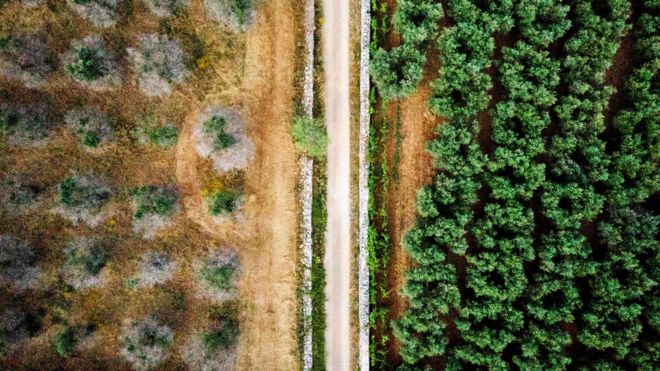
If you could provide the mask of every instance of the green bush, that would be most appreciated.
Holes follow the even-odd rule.
[[[76,79],[82,81],[92,81],[97,79],[104,75],[104,71],[102,69],[102,56],[97,49],[89,47],[79,47],[75,52],[75,57],[74,61],[66,66],[66,70]]]
[[[210,197],[209,204],[209,213],[214,216],[231,213],[237,209],[241,197],[240,195],[230,191],[218,191]]]
[[[77,343],[76,334],[74,329],[68,326],[56,334],[53,341],[53,345],[58,355],[65,358],[69,356],[74,350]]]
[[[292,126],[292,134],[294,142],[298,149],[315,158],[321,158],[325,156],[328,143],[328,138],[325,125],[322,119],[315,118],[317,119],[301,116],[295,116]]]
[[[74,208],[98,208],[105,204],[109,200],[111,193],[108,187],[95,179],[87,176],[75,176],[64,179],[59,185],[59,202],[67,207]]]
[[[226,132],[227,120],[223,117],[214,115],[203,123],[203,132],[206,134],[212,134],[214,137],[214,150],[222,150],[227,148],[236,143],[236,139],[232,136]]]
[[[147,214],[168,215],[172,212],[178,200],[178,192],[171,187],[148,185],[135,188],[132,192],[133,200],[135,204],[134,218],[141,219]]]
[[[229,265],[214,266],[207,264],[201,269],[200,274],[201,278],[213,288],[226,291],[231,290],[234,286],[234,279],[236,267]]]
[[[159,122],[155,114],[151,113],[140,117],[136,120],[136,127],[134,133],[138,141],[143,144],[151,144],[166,148],[174,147],[178,143],[179,128],[170,123],[165,122],[163,123]]]

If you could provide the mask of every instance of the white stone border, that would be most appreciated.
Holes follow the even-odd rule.
[[[358,261],[358,279],[359,333],[358,362],[359,370],[368,371],[370,366],[369,351],[370,334],[369,317],[369,280],[368,257],[369,199],[368,178],[369,170],[368,151],[370,116],[370,103],[369,99],[370,85],[369,65],[370,61],[370,35],[371,27],[370,0],[361,0],[360,31],[360,108],[359,137],[359,180],[358,185],[359,201],[358,220],[359,224],[358,241],[359,252]]]
[[[312,255],[312,209],[313,187],[313,160],[306,155],[302,155],[299,162],[300,179],[301,185],[300,202],[302,211],[301,246],[301,263],[303,270],[302,278],[303,332],[303,371],[308,371],[312,369],[313,358],[312,353],[312,303],[311,296],[312,284],[311,277]],[[303,97],[303,104],[304,114],[308,117],[313,117],[314,90],[314,42],[315,20],[315,0],[306,0],[304,12],[305,54]]]

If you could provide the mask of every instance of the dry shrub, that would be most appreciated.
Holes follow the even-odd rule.
[[[95,106],[86,107],[70,110],[64,118],[68,128],[74,132],[83,146],[87,149],[95,148],[108,143],[113,139],[113,130],[111,122],[107,115]]]
[[[0,356],[11,352],[18,346],[21,341],[28,337],[28,333],[26,327],[26,316],[22,311],[14,309],[5,309],[0,317]]]
[[[63,180],[58,187],[59,192],[58,197],[59,205],[54,208],[53,212],[67,219],[76,225],[83,222],[91,226],[97,226],[107,215],[106,206],[109,201],[112,194],[111,188],[103,181],[91,175],[77,175]]]
[[[41,205],[45,199],[46,188],[37,182],[34,177],[27,173],[9,173],[0,184],[0,204],[9,212],[13,214],[21,214],[33,211]]]
[[[120,0],[67,0],[68,4],[82,17],[86,19],[96,26],[99,27],[105,28],[115,25],[117,18],[117,10]]]
[[[171,17],[175,15],[179,10],[189,5],[189,0],[143,0],[151,12],[155,15],[162,18],[165,17]]]
[[[185,63],[186,57],[185,53],[178,42],[174,40],[170,40],[167,35],[151,34],[145,34],[138,37],[138,48],[128,48],[127,51],[132,61],[137,74],[140,90],[147,96],[160,96],[171,93],[172,85],[182,83],[189,74]]]
[[[44,0],[21,0],[21,5],[25,8],[30,9],[35,8],[44,4],[47,2]]]
[[[65,261],[61,273],[64,282],[76,289],[81,289],[93,287],[100,287],[105,281],[105,276],[103,272],[109,257],[110,249],[107,243],[101,240],[93,238],[82,237],[71,240],[64,251],[65,257]]]
[[[149,251],[144,253],[138,265],[138,287],[151,288],[159,284],[163,284],[171,279],[176,271],[177,267],[177,263],[173,262],[168,254],[164,252]]]
[[[196,148],[198,152],[202,157],[212,159],[216,171],[228,171],[245,168],[253,158],[255,149],[254,144],[247,134],[243,120],[240,113],[235,109],[218,106],[210,106],[198,115],[198,121],[193,130],[193,136],[196,142]],[[219,146],[218,139],[218,132],[214,130],[209,130],[208,124],[211,120],[220,120],[224,123],[222,128],[224,132],[224,137],[230,139],[227,145]]]
[[[198,261],[194,263],[194,268],[197,273],[198,278],[199,296],[216,301],[224,301],[236,298],[237,292],[237,278],[240,272],[239,260],[237,254],[233,249],[225,248],[220,248],[222,249],[209,251],[206,260],[202,262]]]
[[[256,16],[256,12],[255,8],[258,0],[204,0],[204,6],[209,17],[235,32],[239,32],[246,31],[253,23]]]
[[[89,36],[79,40],[75,40],[71,42],[70,50],[65,53],[61,56],[62,64],[67,72],[79,83],[93,90],[102,91],[115,88],[121,85],[122,80],[119,62],[114,54],[107,49],[101,37],[97,36]]]
[[[141,321],[133,320],[126,321],[123,327],[120,339],[121,345],[121,353],[124,358],[131,363],[136,370],[148,370],[156,367],[169,357],[167,350],[170,346],[173,340],[173,332],[169,327],[161,324],[152,316]]]
[[[164,186],[146,185],[132,190],[134,214],[134,221],[133,228],[136,233],[141,234],[144,239],[153,239],[159,231],[171,225],[174,217],[180,210],[178,189],[175,184],[162,185]]]
[[[230,371],[235,369],[237,355],[235,346],[229,347],[218,347],[215,349],[210,349],[204,341],[204,333],[200,331],[194,331],[181,349],[181,357],[191,370],[218,371]]]
[[[43,86],[47,79],[50,73],[54,70],[56,63],[55,59],[48,46],[47,42],[46,35],[42,33],[18,33],[5,36],[0,36],[0,75],[8,79],[18,80],[24,83],[28,88],[37,88]]]
[[[35,288],[42,274],[41,269],[35,266],[37,255],[36,251],[28,244],[16,238],[6,235],[0,235],[0,283],[14,290],[21,291],[28,289]]]
[[[49,106],[42,102],[33,104],[24,104],[4,102],[0,102],[0,133],[6,135],[10,143],[16,145],[21,145],[42,146],[47,142],[55,126],[55,122]]]

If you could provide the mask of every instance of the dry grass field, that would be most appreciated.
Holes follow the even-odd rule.
[[[39,191],[37,205],[14,212],[5,207],[0,212],[0,234],[23,240],[37,252],[33,264],[42,272],[35,286],[22,291],[3,281],[0,293],[0,310],[17,309],[26,315],[19,338],[3,338],[0,344],[7,347],[0,355],[0,369],[131,369],[131,365],[121,353],[125,320],[153,317],[170,329],[173,335],[159,369],[193,368],[182,356],[190,338],[214,325],[213,314],[224,304],[205,295],[200,284],[200,266],[211,250],[235,250],[239,262],[236,300],[230,300],[237,308],[240,334],[225,363],[240,369],[290,370],[296,366],[296,234],[297,223],[296,180],[296,152],[292,144],[289,127],[293,112],[295,51],[297,34],[294,14],[298,5],[284,0],[264,1],[257,6],[255,16],[247,31],[235,33],[208,18],[202,1],[195,0],[171,18],[157,18],[140,0],[119,1],[115,25],[100,29],[77,14],[65,1],[51,0],[31,9],[15,0],[0,8],[0,37],[18,32],[43,33],[55,60],[68,51],[71,41],[98,35],[119,60],[120,85],[107,89],[92,89],[73,80],[60,63],[55,63],[45,83],[37,89],[29,89],[18,80],[0,79],[0,101],[19,106],[37,102],[49,105],[54,128],[45,144],[13,144],[6,134],[0,141],[0,182],[12,178],[29,179],[30,189]],[[211,106],[232,107],[240,111],[247,134],[254,144],[254,156],[245,168],[223,172],[215,171],[212,161],[199,156],[193,132],[200,112]],[[144,92],[126,49],[138,46],[140,34],[165,34],[178,41],[186,55],[187,77],[180,83],[172,83],[171,93],[152,97]],[[59,198],[58,184],[68,177],[89,174],[104,181],[111,191],[99,223],[75,223],[56,212]],[[105,241],[109,247],[99,286],[75,290],[63,280],[67,245],[77,237],[89,237]],[[134,227],[133,189],[145,185],[169,185],[179,193],[165,226],[146,236]],[[113,138],[96,148],[85,148],[63,121],[70,109],[93,105],[112,119]],[[167,253],[176,268],[169,281],[145,288],[136,279],[141,255],[152,250]],[[179,129],[176,146],[141,145],[135,134],[137,122],[150,115]],[[231,219],[210,216],[206,199],[222,189],[243,194],[243,205]],[[53,338],[66,327],[94,328],[65,358],[57,355]]]

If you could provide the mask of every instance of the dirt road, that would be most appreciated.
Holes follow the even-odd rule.
[[[323,34],[323,61],[326,75],[325,82],[326,122],[330,141],[327,160],[327,209],[328,213],[326,239],[325,264],[327,284],[326,289],[327,301],[326,305],[327,319],[326,342],[326,369],[334,371],[349,370],[351,357],[350,334],[350,311],[349,304],[351,268],[350,237],[350,148],[349,67],[349,5],[347,0],[323,0],[324,17]]]

